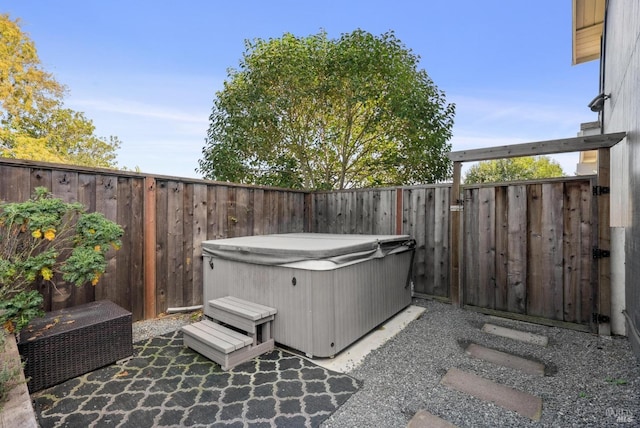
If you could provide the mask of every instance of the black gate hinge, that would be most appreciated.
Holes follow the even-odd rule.
[[[610,187],[606,186],[593,186],[592,191],[593,195],[598,196],[598,195],[609,194],[610,192]]]
[[[592,255],[593,259],[598,259],[608,257],[610,257],[610,251],[608,250],[603,250],[596,247],[595,246],[592,250]]]
[[[593,313],[592,316],[592,321],[599,324],[602,323],[609,323],[610,321],[610,317],[608,316],[597,313]]]

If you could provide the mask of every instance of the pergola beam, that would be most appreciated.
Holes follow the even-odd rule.
[[[532,156],[583,151],[596,150],[602,148],[609,148],[616,144],[626,136],[626,132],[617,132],[619,133],[602,134],[536,142],[501,146],[478,149],[464,150],[447,153],[448,158],[455,162],[468,162],[507,158],[527,156]]]

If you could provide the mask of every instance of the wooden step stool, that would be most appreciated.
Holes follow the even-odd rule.
[[[243,362],[270,351],[274,348],[274,342],[271,325],[274,319],[277,309],[239,299],[231,296],[210,300],[209,305],[212,309],[212,320],[207,319],[182,327],[184,344],[189,347],[221,365],[223,370],[228,370]],[[224,325],[232,326],[247,334],[244,334]]]

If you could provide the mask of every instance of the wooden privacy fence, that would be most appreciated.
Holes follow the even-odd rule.
[[[370,189],[330,192],[317,192],[310,195],[311,231],[322,233],[393,234],[408,234],[417,241],[412,274],[414,293],[419,296],[449,299],[449,212],[450,184],[414,187],[383,189]]]
[[[270,188],[243,186],[199,180],[182,179],[102,169],[98,170],[28,161],[0,159],[0,198],[4,201],[22,201],[28,199],[36,187],[43,186],[64,200],[81,202],[91,211],[97,211],[124,227],[123,247],[118,251],[108,253],[108,269],[97,286],[69,287],[70,295],[62,302],[46,283],[38,284],[45,297],[45,310],[73,306],[98,299],[108,299],[132,311],[134,320],[154,316],[168,309],[202,304],[202,264],[200,243],[204,240],[249,235],[308,231],[330,233],[390,234],[398,233],[411,235],[417,242],[413,271],[414,292],[418,295],[449,299],[449,227],[448,212],[450,185],[444,185],[383,189],[309,193]]]
[[[167,309],[202,305],[202,273],[201,242],[208,239],[275,233],[304,232],[375,234],[407,234],[416,239],[416,252],[412,269],[413,289],[416,296],[438,298],[478,309],[553,320],[588,326],[591,314],[598,309],[597,269],[591,257],[591,248],[596,245],[597,215],[591,192],[593,178],[552,180],[491,186],[469,186],[462,189],[463,200],[451,199],[455,188],[448,184],[313,193],[272,188],[255,187],[106,170],[90,170],[76,167],[3,159],[0,163],[0,198],[5,201],[23,201],[29,197],[35,187],[44,186],[66,201],[77,201],[119,223],[125,230],[122,250],[108,254],[108,270],[97,286],[72,287],[69,298],[61,302],[46,284],[40,284],[48,310],[71,306],[99,299],[108,299],[132,311],[135,320],[156,316]]]
[[[591,321],[597,289],[597,263],[594,263],[592,249],[597,243],[597,220],[592,189],[595,177],[487,186],[463,187],[464,203],[463,226],[462,301],[464,305],[486,310],[492,310],[589,326]]]
[[[22,201],[28,199],[36,187],[43,186],[51,190],[54,195],[66,201],[83,203],[91,211],[97,211],[124,227],[123,245],[121,250],[108,252],[108,268],[97,286],[68,287],[69,297],[59,302],[60,293],[53,293],[50,286],[44,283],[37,285],[45,297],[45,311],[102,299],[108,299],[131,311],[135,320],[152,317],[171,308],[202,304],[202,275],[201,240],[268,233],[301,232],[305,230],[304,193],[279,189],[240,186],[197,180],[179,179],[172,177],[151,177],[140,174],[102,169],[92,170],[77,167],[4,159],[0,162],[0,199],[7,202]]]
[[[454,162],[452,192],[455,197],[451,205],[451,301],[457,305],[465,302],[465,296],[460,296],[459,291],[469,286],[467,299],[486,311],[497,304],[512,311],[504,313],[522,315],[522,311],[541,320],[550,319],[555,321],[586,324],[587,296],[592,295],[592,311],[588,329],[603,335],[610,335],[611,297],[610,262],[608,257],[610,248],[610,148],[625,138],[626,132],[605,134],[581,135],[576,137],[452,152],[446,155]],[[574,152],[597,150],[597,174],[590,185],[594,196],[593,203],[586,201],[584,185],[575,187],[555,184],[526,188],[527,204],[523,204],[524,188],[514,188],[505,195],[513,203],[517,218],[508,218],[511,205],[507,205],[506,232],[503,227],[505,210],[498,201],[506,197],[497,191],[492,199],[490,190],[478,195],[478,210],[466,208],[460,192],[462,162],[468,162],[536,155]],[[476,269],[478,277],[470,277],[467,271],[475,269],[464,265],[465,261],[474,262],[473,249],[497,253],[496,241],[505,250],[503,234],[507,233],[507,251],[516,255],[512,260],[506,259],[507,284],[514,290],[503,289],[504,279],[497,274],[502,271],[500,261],[492,263],[492,257]],[[585,263],[584,246],[587,241],[593,244],[589,270]],[[508,241],[510,228],[515,229],[518,221],[522,224],[526,219],[526,230],[515,231],[511,236],[516,242]],[[464,227],[461,214],[463,210],[466,229],[471,228],[466,240],[460,238]],[[587,287],[586,272],[590,272],[591,291],[576,285]],[[492,211],[496,224],[497,233],[492,228]],[[572,227],[580,223],[580,234]],[[521,254],[525,254],[526,265],[522,265]],[[478,238],[477,246],[471,238]],[[477,221],[472,219],[477,210]],[[494,293],[491,284],[499,290]],[[570,258],[561,262],[560,257]],[[478,284],[465,285],[473,281]]]

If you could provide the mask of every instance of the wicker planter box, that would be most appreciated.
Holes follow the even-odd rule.
[[[44,317],[33,320],[29,327],[22,330],[18,346],[19,351],[25,363],[24,376],[29,378],[28,387],[31,393],[38,391],[94,370],[132,355],[133,350],[132,339],[132,322],[131,313],[109,301],[103,300],[47,313]]]

